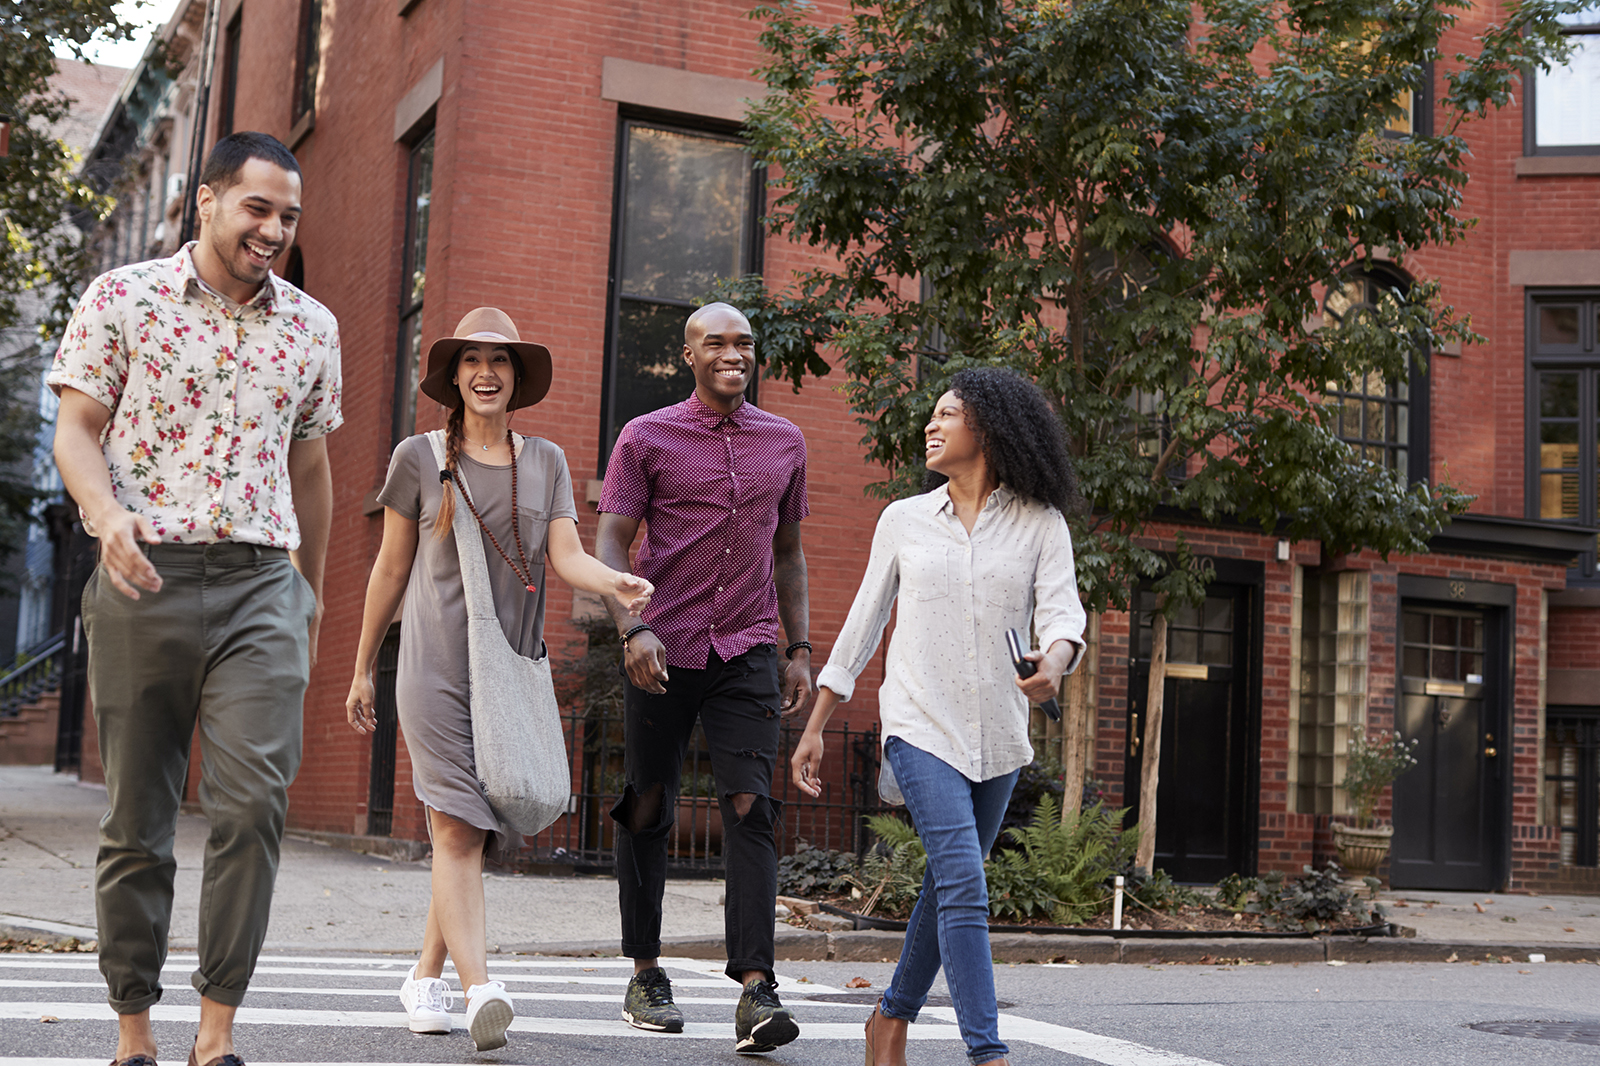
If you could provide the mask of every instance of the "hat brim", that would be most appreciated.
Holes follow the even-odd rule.
[[[508,411],[538,404],[548,394],[553,378],[553,365],[550,350],[539,343],[475,338],[444,337],[435,341],[429,348],[426,362],[427,372],[419,386],[422,393],[449,408],[458,407],[462,402],[460,390],[450,379],[451,364],[459,350],[470,343],[506,348],[516,353],[522,362],[523,374],[508,403]]]

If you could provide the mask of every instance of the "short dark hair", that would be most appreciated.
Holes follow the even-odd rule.
[[[302,177],[301,169],[294,155],[284,144],[268,134],[251,131],[240,131],[220,139],[210,152],[200,176],[200,184],[208,186],[219,195],[238,181],[240,169],[251,159],[261,159]]]

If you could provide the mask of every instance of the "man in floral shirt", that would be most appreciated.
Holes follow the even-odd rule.
[[[47,380],[61,398],[54,452],[64,481],[100,551],[100,562],[83,595],[83,621],[89,644],[89,682],[111,808],[103,822],[95,876],[101,967],[120,1022],[116,1064],[152,1066],[157,1052],[148,1011],[160,997],[173,897],[173,840],[194,728],[202,732],[199,801],[210,823],[200,900],[199,964],[191,980],[203,998],[191,1066],[239,1066],[231,1033],[266,931],[290,784],[300,764],[303,698],[315,650],[332,495],[325,435],[339,425],[340,356],[336,322],[326,308],[269,272],[272,262],[293,243],[301,212],[301,173],[294,157],[279,141],[259,133],[236,133],[217,143],[196,189],[200,237],[172,257],[119,268],[97,278],[79,302]]]

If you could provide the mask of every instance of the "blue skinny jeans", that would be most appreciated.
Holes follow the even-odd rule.
[[[928,856],[921,893],[910,918],[899,963],[879,1006],[885,1016],[915,1022],[942,963],[960,1030],[971,1064],[983,1064],[1008,1055],[1008,1046],[1000,1040],[988,926],[989,907],[983,860],[992,846],[1020,771],[975,784],[948,764],[895,736],[885,741],[885,752]]]

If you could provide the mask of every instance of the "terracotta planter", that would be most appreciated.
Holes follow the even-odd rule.
[[[1358,828],[1336,822],[1332,827],[1339,863],[1352,880],[1358,881],[1365,876],[1371,876],[1382,863],[1389,851],[1394,828],[1390,825],[1367,828]]]

